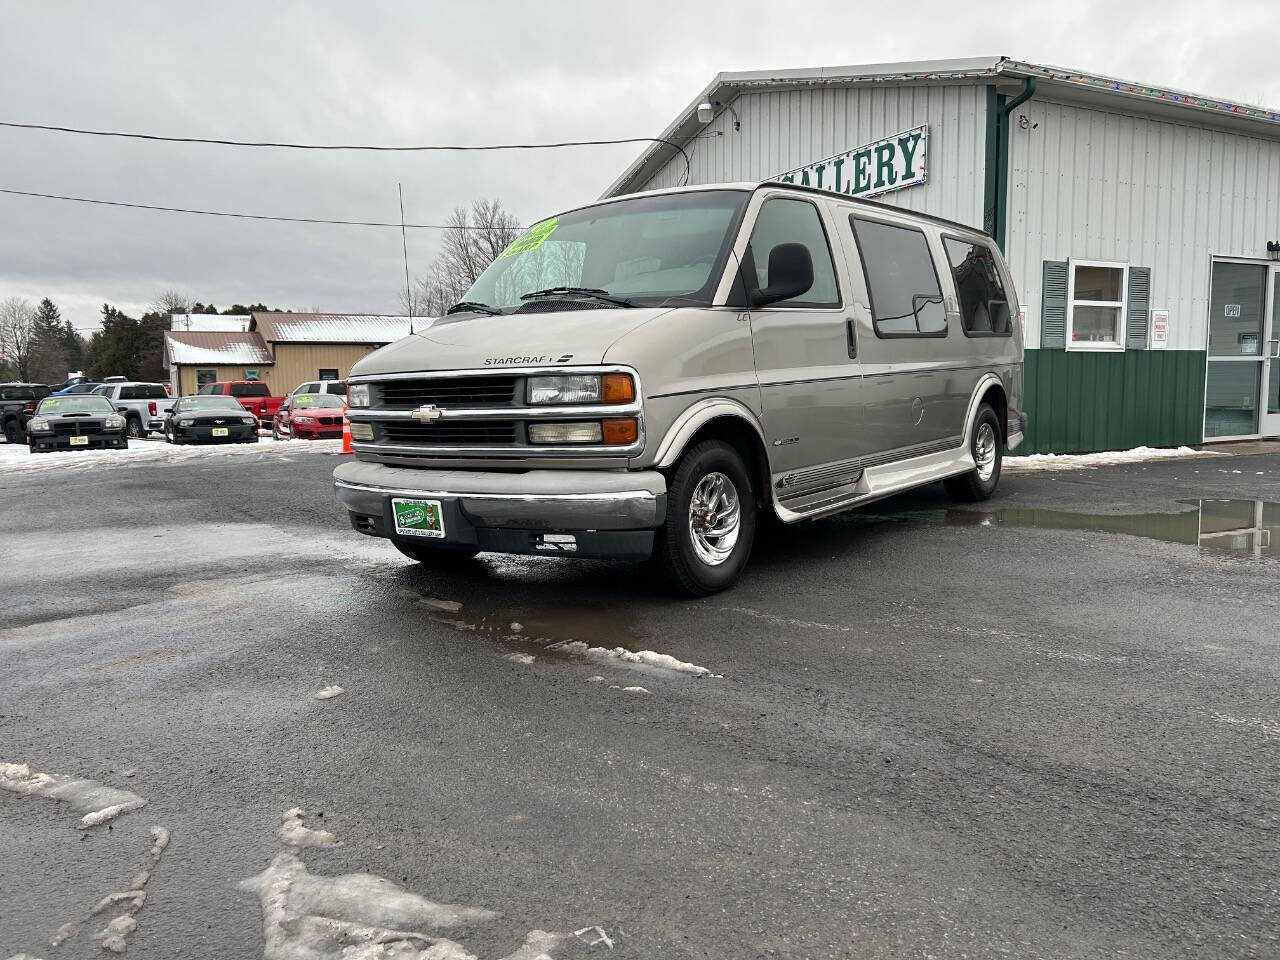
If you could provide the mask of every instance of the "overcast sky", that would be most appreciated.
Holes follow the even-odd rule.
[[[920,0],[910,4],[832,3],[585,3],[277,2],[51,2],[0,0],[0,120],[215,138],[397,144],[598,139],[657,135],[718,71],[995,55],[1068,66],[1256,103],[1280,105],[1274,0],[982,4]],[[477,196],[496,197],[524,223],[597,196],[641,150],[633,145],[484,155],[316,153],[135,142],[0,129],[0,187],[124,201],[303,217],[397,220],[396,181],[404,183],[407,220],[434,223]],[[216,305],[260,301],[283,308],[396,313],[403,268],[399,230],[265,223],[106,208],[0,195],[0,296],[51,297],[82,330],[94,328],[104,300],[135,313],[168,287]],[[435,232],[412,231],[408,251],[416,274],[434,255]]]

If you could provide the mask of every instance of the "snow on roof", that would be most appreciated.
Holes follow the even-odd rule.
[[[249,330],[251,315],[223,315],[211,314],[171,313],[171,329],[177,331],[230,332],[244,332]]]
[[[180,365],[203,364],[214,365],[273,364],[272,353],[257,333],[242,332],[188,331],[165,331],[165,353],[166,365]]]
[[[254,313],[251,327],[267,342],[292,342],[386,344],[410,335],[410,317],[404,316],[324,314],[313,313]],[[425,324],[424,318],[412,318],[419,328]]]

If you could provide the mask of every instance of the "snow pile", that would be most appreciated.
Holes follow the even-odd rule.
[[[309,829],[302,824],[303,811],[297,808],[284,812],[280,836],[285,846],[263,873],[240,884],[240,889],[258,894],[263,911],[264,960],[296,960],[301,957],[340,957],[344,960],[478,960],[475,956],[454,940],[424,932],[464,927],[497,919],[501,914],[484,908],[437,903],[379,876],[363,873],[327,877],[310,873],[300,856],[303,848],[336,844],[331,833]],[[569,937],[536,929],[528,933],[523,944],[503,960],[550,960],[550,953]]]
[[[514,652],[507,655],[504,658],[512,662],[524,665],[530,665],[534,663],[535,659],[533,655],[524,653]]]
[[[1100,467],[1188,457],[1212,457],[1229,455],[1218,451],[1199,450],[1185,446],[1174,448],[1156,448],[1141,446],[1130,450],[1080,454],[1036,454],[1024,456],[1005,456],[1001,469],[1014,473],[1066,470],[1089,469]]]
[[[551,644],[546,649],[552,652],[562,653],[598,662],[618,664],[646,668],[656,673],[672,673],[703,678],[722,678],[705,667],[682,661],[669,655],[646,650],[632,651],[622,647],[611,648],[593,647],[582,641],[568,640]]]
[[[341,686],[335,685],[330,685],[323,688],[314,694],[314,699],[321,700],[328,700],[342,695],[345,691]]]
[[[173,445],[160,440],[134,441],[125,450],[71,450],[32,454],[25,444],[0,444],[0,474],[38,472],[72,469],[90,469],[111,466],[176,463],[225,456],[274,456],[286,453],[338,453],[341,448],[341,440],[275,440],[263,436],[258,443],[193,445]]]
[[[68,803],[73,811],[82,815],[78,825],[81,829],[88,829],[145,806],[147,801],[134,793],[105,786],[95,781],[31,771],[28,765],[0,762],[0,788],[26,796],[39,796]]]

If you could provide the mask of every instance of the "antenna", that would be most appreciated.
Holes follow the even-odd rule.
[[[402,234],[402,245],[404,260],[406,291],[406,305],[409,316],[410,334],[414,334],[414,325],[413,321],[414,313],[410,281],[410,276],[407,252],[407,240],[404,215],[403,194],[402,184],[398,182],[398,186],[400,210],[400,222]]]

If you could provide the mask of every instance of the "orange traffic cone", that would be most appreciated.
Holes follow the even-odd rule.
[[[351,433],[349,420],[344,416],[343,421],[342,444],[341,454],[353,454]]]

